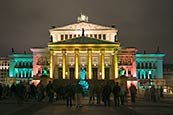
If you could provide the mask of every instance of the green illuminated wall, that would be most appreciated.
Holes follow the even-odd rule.
[[[32,54],[13,54],[9,56],[10,58],[9,76],[11,77],[20,78],[29,78],[33,77],[33,69],[32,62],[33,64],[32,58]]]
[[[163,78],[163,57],[166,55],[162,54],[136,54],[136,58],[137,76],[138,79],[152,79]]]

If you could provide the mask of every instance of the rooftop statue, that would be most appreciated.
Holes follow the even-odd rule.
[[[85,15],[81,13],[79,17],[77,18],[78,22],[88,22],[88,16]]]

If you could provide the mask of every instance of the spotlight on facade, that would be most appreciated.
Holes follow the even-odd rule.
[[[59,66],[62,66],[62,64],[59,64]]]
[[[68,72],[64,73],[67,75],[68,75]]]

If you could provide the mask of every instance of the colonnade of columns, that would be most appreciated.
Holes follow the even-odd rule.
[[[87,74],[86,78],[88,79],[92,79],[92,49],[88,49],[87,52]],[[112,62],[113,70],[112,68],[113,73],[112,71],[113,78],[111,79],[115,79],[118,78],[118,64],[117,51],[114,51],[113,54],[114,55],[112,59],[113,59]],[[66,79],[67,63],[66,65],[67,61],[67,56],[66,58],[67,53],[66,49],[62,49],[62,78],[65,79]],[[105,49],[101,49],[100,52],[101,56],[100,59],[101,61],[100,66],[101,78],[99,79],[105,79]],[[79,72],[80,72],[79,63],[79,49],[75,49],[74,51],[75,57],[74,55],[75,59],[75,66],[74,64],[75,70],[75,79],[80,79]],[[54,56],[53,51],[50,51],[50,78],[53,78],[54,66],[54,58],[53,58]]]
[[[28,78],[32,77],[32,70],[30,69],[25,70],[23,69],[18,69],[16,73],[15,71],[16,75],[16,77]]]

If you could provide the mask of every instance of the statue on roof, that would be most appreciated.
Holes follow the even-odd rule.
[[[88,22],[88,16],[85,15],[81,13],[79,17],[77,18],[78,22]]]
[[[14,48],[11,48],[12,55],[13,54],[15,54]]]
[[[53,38],[51,34],[49,42],[53,42]]]

